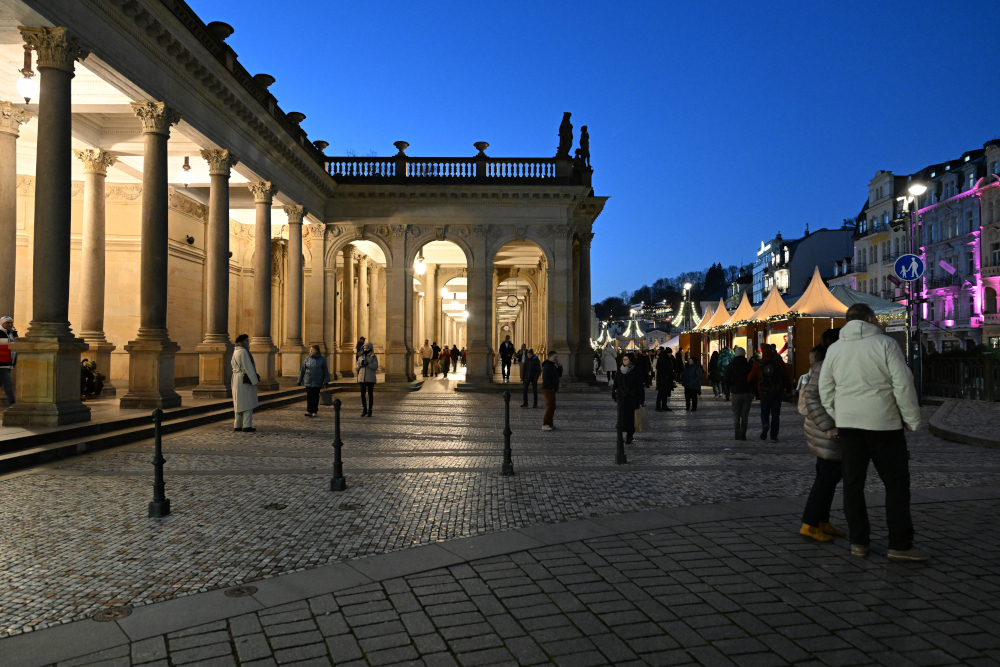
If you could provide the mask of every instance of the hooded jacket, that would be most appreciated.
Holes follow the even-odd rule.
[[[751,386],[748,380],[751,370],[751,364],[744,355],[734,356],[727,368],[726,373],[724,377],[732,394],[742,394],[751,393]]]
[[[377,379],[378,360],[374,352],[367,352],[363,351],[357,358],[356,363],[357,383],[376,383]],[[362,361],[367,361],[366,365],[362,366]]]
[[[617,363],[617,356],[615,350],[611,345],[606,345],[602,351],[601,365],[604,372],[617,372],[618,368]]]
[[[900,430],[904,423],[914,431],[920,426],[921,418],[912,375],[905,362],[902,350],[896,341],[884,335],[878,326],[859,320],[848,322],[841,330],[839,340],[828,349],[818,378],[820,398],[824,409],[833,417],[838,428],[854,428],[879,431]]]
[[[700,390],[703,381],[704,369],[698,362],[690,364],[684,363],[682,375],[682,384],[686,389],[695,390]]]
[[[656,374],[655,378],[657,390],[669,394],[674,386],[673,373],[673,355],[662,351],[657,358],[656,367]]]
[[[824,361],[817,361],[812,366],[808,381],[802,392],[801,400],[804,410],[799,411],[805,415],[804,431],[808,447],[813,454],[819,458],[829,460],[840,460],[842,456],[842,447],[839,440],[828,437],[825,432],[833,429],[836,425],[834,420],[823,407],[819,393],[819,378]]]
[[[780,376],[783,382],[783,387],[785,392],[791,392],[794,387],[794,381],[792,375],[791,370],[781,357],[773,352],[770,347],[766,346],[761,350],[761,363],[753,365],[747,380],[759,391],[763,391],[762,383],[763,379],[763,365],[769,361],[775,360],[777,364]]]
[[[720,377],[724,378],[729,364],[730,364],[734,357],[734,355],[732,351],[728,349],[723,349],[720,353],[718,362]]]

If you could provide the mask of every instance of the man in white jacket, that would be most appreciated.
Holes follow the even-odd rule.
[[[865,304],[854,304],[847,312],[847,323],[841,330],[839,340],[828,349],[819,380],[819,392],[824,409],[834,418],[843,449],[844,508],[854,555],[865,557],[869,551],[870,529],[864,491],[869,462],[873,462],[886,490],[886,519],[888,527],[888,558],[904,561],[923,561],[928,555],[912,546],[914,533],[910,511],[910,478],[904,429],[914,431],[920,426],[920,413],[912,376],[898,343],[882,333],[873,310]]]

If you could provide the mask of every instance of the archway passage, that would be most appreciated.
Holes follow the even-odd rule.
[[[355,360],[361,337],[372,343],[376,354],[381,356],[385,354],[386,331],[386,256],[378,244],[366,240],[356,240],[343,247],[335,258],[337,303],[339,352],[337,363],[337,374],[341,377],[354,377]],[[380,366],[380,372],[385,373],[385,366]]]
[[[548,339],[548,273],[547,260],[542,250],[532,241],[521,240],[510,242],[499,248],[494,257],[494,279],[493,300],[494,316],[493,349],[498,351],[495,360],[494,374],[497,381],[501,380],[502,362],[500,347],[508,338],[516,351],[514,365],[520,362],[524,349],[533,349],[536,354],[543,354],[547,347]],[[519,379],[519,371],[512,372],[512,377]]]
[[[468,298],[467,259],[461,247],[449,241],[430,241],[420,248],[413,264],[412,345],[415,351],[414,360],[415,374],[421,377],[439,377],[443,370],[440,363],[434,363],[433,357],[439,357],[439,349],[447,346],[453,353],[457,351],[460,358],[467,345]],[[461,379],[465,367],[459,358],[449,371],[449,379]],[[432,359],[425,370],[424,359],[427,345],[433,348]]]

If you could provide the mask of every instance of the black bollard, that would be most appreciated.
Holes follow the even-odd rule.
[[[617,445],[615,457],[615,465],[627,464],[627,460],[624,448],[624,444],[622,424],[622,407],[624,403],[624,399],[620,399],[617,403],[617,418],[616,422],[617,440]]]
[[[505,427],[503,432],[504,436],[504,444],[502,470],[502,476],[510,476],[514,475],[511,447],[510,410],[510,404],[511,394],[509,390],[505,390],[503,396],[505,404]]]
[[[163,471],[164,458],[162,454],[161,431],[161,422],[163,411],[157,407],[152,414],[154,425],[154,457],[152,461],[154,468],[154,494],[153,501],[149,504],[148,513],[149,518],[160,518],[168,516],[171,512],[170,505],[170,500],[165,497],[165,485]]]
[[[343,468],[341,454],[342,443],[340,433],[340,414],[342,403],[339,398],[334,400],[333,405],[335,413],[335,437],[333,445],[334,449],[334,471],[330,486],[331,491],[343,491],[347,489],[346,480],[343,474]]]

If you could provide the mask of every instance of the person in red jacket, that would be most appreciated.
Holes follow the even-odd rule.
[[[757,386],[760,393],[762,430],[760,440],[766,439],[770,431],[771,441],[777,442],[780,422],[780,411],[784,393],[792,391],[794,385],[791,370],[778,353],[774,345],[764,344],[761,350],[762,355],[760,364],[754,365],[748,377],[748,382]]]

